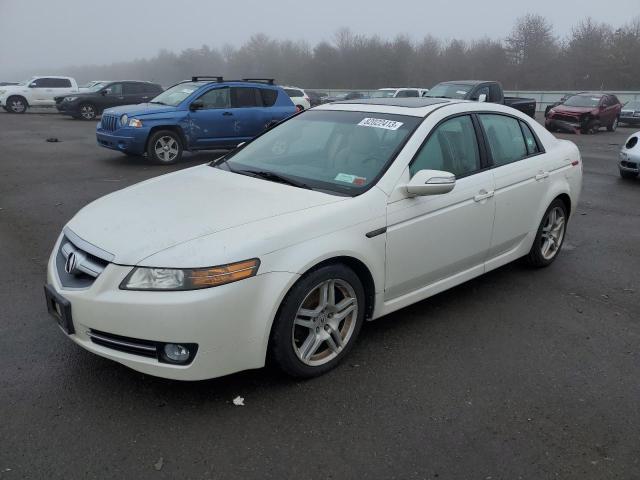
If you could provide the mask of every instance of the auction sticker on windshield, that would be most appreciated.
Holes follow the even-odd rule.
[[[403,122],[399,122],[390,120],[374,118],[365,118],[357,124],[360,126],[364,126],[369,127],[380,128],[390,130],[396,130],[400,128],[403,124]]]
[[[339,173],[334,179],[335,181],[339,181],[356,185],[364,185],[366,181],[366,178],[354,175],[342,173]]]

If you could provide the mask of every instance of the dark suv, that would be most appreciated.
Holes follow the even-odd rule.
[[[69,115],[76,119],[93,120],[106,108],[143,103],[152,99],[163,91],[161,85],[142,81],[116,81],[110,82],[98,83],[87,90],[70,95],[55,97],[56,107],[60,113]]]

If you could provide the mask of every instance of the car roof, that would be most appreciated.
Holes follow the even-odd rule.
[[[458,80],[456,81],[445,81],[440,83],[443,84],[447,84],[452,85],[450,84],[465,85],[474,85],[482,83],[496,83],[498,82],[487,80]]]

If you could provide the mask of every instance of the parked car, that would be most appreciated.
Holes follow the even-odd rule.
[[[371,95],[372,98],[398,98],[417,97],[421,97],[425,95],[429,90],[420,88],[381,88],[376,92]]]
[[[51,107],[55,106],[54,97],[78,92],[78,86],[74,79],[69,77],[49,76],[36,77],[37,76],[17,85],[0,87],[0,105],[7,111],[13,113],[23,113],[30,107]]]
[[[640,132],[636,132],[629,137],[623,146],[619,154],[619,168],[620,176],[625,179],[632,179],[637,177],[640,173]]]
[[[309,98],[310,103],[312,107],[325,103],[328,96],[329,95],[324,92],[319,92],[311,90],[305,90],[306,93]]]
[[[83,85],[79,86],[79,89],[82,93],[82,91],[86,91],[94,89],[95,86],[101,84],[101,85],[105,85],[112,82],[111,80],[92,80],[94,81],[90,81]]]
[[[107,108],[125,105],[141,104],[150,100],[164,91],[160,85],[148,82],[138,81],[117,81],[119,82],[97,83],[87,90],[72,95],[55,97],[56,105],[59,112],[77,119],[93,120]]]
[[[364,99],[369,98],[369,95],[364,92],[356,91],[352,91],[347,93],[340,99],[343,100],[347,100]]]
[[[305,110],[311,108],[311,104],[310,99],[303,89],[296,87],[283,86],[282,87],[286,94],[290,97],[296,108],[299,111]]]
[[[575,212],[581,188],[582,169],[580,154],[574,143],[556,138],[528,116],[505,106],[435,99],[402,99],[392,98],[325,104],[290,118],[214,162],[164,175],[110,194],[86,206],[67,223],[56,242],[48,264],[46,299],[49,310],[67,336],[85,349],[150,375],[183,380],[199,380],[263,366],[268,355],[286,372],[297,377],[312,377],[332,369],[349,353],[365,320],[374,320],[522,257],[535,267],[548,266],[559,256],[570,216]],[[229,88],[248,88],[244,83],[230,83]]]
[[[629,125],[640,125],[640,101],[630,101],[623,106],[621,110],[620,116],[619,123]]]
[[[0,82],[0,87],[5,86],[18,85],[18,82]]]
[[[535,119],[536,106],[536,102],[534,98],[505,97],[502,86],[499,82],[490,81],[464,80],[462,81],[455,81],[441,82],[428,91],[424,96],[434,98],[440,98],[461,99],[484,102],[503,104],[519,110]]]
[[[282,88],[273,84],[273,79],[250,79],[226,82],[222,77],[193,77],[191,81],[185,81],[173,86],[145,104],[105,109],[97,126],[97,141],[100,146],[119,151],[128,155],[147,155],[149,159],[157,163],[167,164],[179,161],[184,150],[191,151],[209,149],[231,148],[254,137],[272,124],[294,114],[297,109]]]
[[[581,93],[572,96],[560,105],[553,108],[549,111],[545,121],[545,125],[549,131],[563,130],[584,133],[595,133],[602,127],[606,127],[608,131],[615,131],[619,121],[622,105],[615,95],[603,93]]]

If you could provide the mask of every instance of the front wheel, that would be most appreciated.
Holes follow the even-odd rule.
[[[631,172],[620,169],[619,171],[621,178],[628,180],[635,179],[638,175],[637,173],[633,172]]]
[[[160,164],[172,164],[178,162],[181,158],[183,151],[182,142],[178,134],[169,130],[162,130],[154,133],[149,140],[147,147],[147,154],[151,161]]]
[[[533,267],[545,267],[549,265],[554,261],[561,249],[565,236],[568,213],[564,203],[559,199],[555,199],[548,208],[545,213],[537,231],[535,239],[529,253],[525,258],[526,262]]]
[[[607,130],[610,132],[614,132],[617,128],[619,123],[619,121],[618,117],[615,117],[611,124],[607,126]]]
[[[334,368],[348,353],[355,342],[364,321],[365,309],[365,298],[364,289],[358,276],[349,268],[340,264],[334,264],[321,267],[306,274],[295,284],[285,298],[273,325],[270,346],[272,357],[282,370],[293,377],[308,378],[320,375]]]
[[[84,120],[93,120],[97,117],[97,113],[96,109],[94,105],[87,103],[85,103],[80,105],[79,110],[80,108],[80,117]]]
[[[25,99],[21,97],[13,96],[15,97],[11,97],[7,100],[7,104],[8,110],[12,113],[20,113],[18,114],[24,113],[27,109],[27,103]]]

